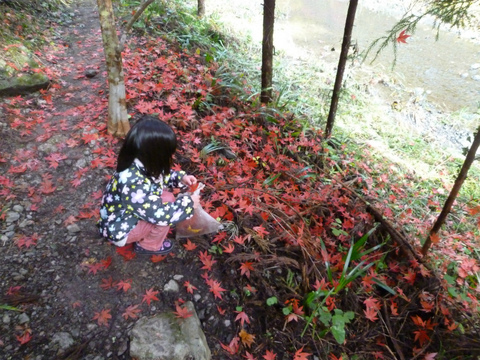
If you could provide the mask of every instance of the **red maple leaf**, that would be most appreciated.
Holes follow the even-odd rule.
[[[193,290],[197,290],[198,289],[189,282],[190,281],[185,281],[184,285],[186,288],[187,292],[193,294]]]
[[[217,261],[212,259],[212,255],[207,254],[207,251],[203,251],[205,252],[200,252],[199,255],[200,261],[205,265],[200,269],[206,269],[204,270],[211,271],[212,269],[212,267],[216,262]]]
[[[235,337],[234,337],[228,345],[226,345],[220,342],[221,345],[223,349],[225,349],[229,354],[234,355],[238,352],[239,348],[239,342],[240,338],[237,336]]]
[[[224,315],[226,312],[226,310],[221,308],[221,307],[217,305],[217,307],[216,305],[218,311],[220,315]]]
[[[198,185],[199,187],[199,182],[196,183],[189,186],[189,192],[193,193],[196,189],[197,191]]]
[[[248,315],[243,311],[235,311],[238,315],[236,316],[235,321],[240,321],[242,327],[243,327],[245,322],[249,324],[250,322]]]
[[[122,247],[116,247],[116,252],[123,257],[125,261],[129,261],[133,259],[136,255],[134,251],[133,250],[133,245],[127,246],[129,245]]]
[[[210,288],[210,292],[212,292],[213,293],[215,298],[223,299],[222,298],[221,292],[227,291],[221,287],[221,283],[215,280],[210,280],[206,282],[208,284]]]
[[[85,265],[89,268],[88,273],[93,273],[95,275],[100,270],[104,268],[103,264],[99,263],[94,263],[96,264],[89,264]]]
[[[95,140],[99,137],[97,133],[93,133],[95,134],[84,134],[82,137],[82,139],[86,145],[87,144],[89,143],[93,140]]]
[[[414,340],[419,342],[420,346],[422,346],[430,339],[426,331],[427,330],[421,329],[420,330],[414,331],[415,336]]]
[[[112,262],[112,258],[110,256],[108,257],[107,258],[100,261],[102,265],[105,268],[103,269],[107,269],[110,266]]]
[[[32,338],[31,331],[30,329],[26,329],[23,334],[19,336],[17,334],[16,338],[19,342],[21,346],[22,345],[28,343],[31,339]]]
[[[266,354],[262,357],[266,360],[275,360],[276,358],[276,354],[273,352],[269,350],[266,350]]]
[[[186,244],[183,244],[184,248],[188,251],[191,251],[197,248],[197,245],[191,242],[188,238]]]
[[[146,291],[146,293],[143,298],[142,303],[145,302],[147,302],[148,305],[150,305],[150,302],[155,300],[157,301],[159,300],[155,295],[159,293],[159,291],[154,291],[153,288],[150,288],[150,289]]]
[[[110,276],[108,279],[104,278],[103,280],[102,278],[102,283],[100,285],[101,288],[105,290],[107,290],[113,287],[114,286],[112,277]]]
[[[115,285],[117,288],[117,290],[122,290],[125,292],[126,292],[131,288],[132,280],[130,279],[126,279],[128,280],[121,280]]]
[[[303,347],[301,348],[295,352],[293,360],[308,360],[308,356],[312,355],[312,354],[304,352],[303,351]]]
[[[110,309],[105,309],[98,312],[96,312],[94,318],[93,316],[93,320],[97,320],[98,324],[108,326],[108,320],[112,318],[111,314],[110,313]]]
[[[42,194],[48,194],[53,193],[56,189],[55,185],[54,187],[52,181],[48,179],[45,179],[39,189]]]
[[[176,306],[176,311],[173,313],[175,314],[177,318],[181,318],[184,319],[192,316],[193,314],[192,312],[188,310],[185,306],[183,307],[181,307],[178,303]]]
[[[250,276],[250,271],[253,271],[254,269],[252,265],[253,265],[253,262],[243,262],[245,263],[241,263],[239,270],[241,270],[241,275],[245,275],[248,279]]]
[[[161,262],[162,261],[168,257],[166,255],[162,255],[156,254],[157,255],[152,255],[150,259],[153,263]]]
[[[223,247],[223,252],[228,254],[232,253],[235,249],[234,245],[231,243],[227,244],[229,245]]]
[[[406,30],[402,30],[396,40],[398,44],[399,43],[407,43],[406,40],[406,39],[410,37],[411,36],[406,34]]]
[[[134,319],[138,317],[137,314],[142,311],[139,308],[138,310],[138,305],[131,305],[125,309],[125,311],[122,315],[125,319],[126,321],[129,317],[130,318]]]

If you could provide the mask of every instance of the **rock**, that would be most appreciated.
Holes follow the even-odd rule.
[[[174,280],[170,280],[164,287],[164,291],[167,292],[179,292],[179,287],[178,283]]]
[[[16,221],[20,218],[20,214],[16,212],[12,211],[8,211],[6,216],[5,220],[7,224],[12,223]]]
[[[67,226],[67,229],[69,233],[77,233],[81,231],[80,227],[76,224],[71,224]]]
[[[20,324],[24,324],[30,322],[30,319],[27,314],[23,313],[18,316],[18,323]]]
[[[186,359],[197,360],[211,360],[211,352],[209,348],[193,305],[191,302],[186,302],[184,306],[192,313],[192,316],[185,319],[176,318],[172,312],[158,314],[150,318],[141,318],[135,325],[130,334],[131,341],[130,346],[130,356],[139,360],[182,360]]]
[[[21,76],[17,77],[13,77],[4,79],[0,79],[0,96],[15,96],[28,94],[43,89],[47,89],[50,84],[50,80],[46,75],[39,73],[35,73],[31,74],[25,74]]]
[[[49,346],[51,347],[58,348],[59,352],[63,352],[66,350],[74,344],[74,340],[72,336],[67,332],[58,332],[60,333],[55,333],[52,337],[52,339]]]
[[[95,77],[98,73],[98,71],[93,69],[87,69],[84,74],[85,74],[85,77],[90,78],[91,78]]]
[[[20,213],[24,211],[24,207],[20,205],[14,205],[13,208],[14,211],[18,213]]]
[[[474,63],[476,64],[472,64],[470,68],[471,70],[475,70],[480,69],[480,63]]]
[[[480,81],[480,75],[474,75],[473,74],[472,79],[476,81]]]

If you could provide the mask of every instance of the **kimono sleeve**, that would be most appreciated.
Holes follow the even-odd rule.
[[[123,202],[127,213],[130,213],[142,220],[161,226],[171,226],[181,221],[188,219],[193,216],[194,207],[194,203],[192,199],[189,195],[178,196],[175,201],[171,203],[162,201],[160,190],[153,190],[152,182],[148,178],[140,176],[126,183],[122,190],[123,196]]]

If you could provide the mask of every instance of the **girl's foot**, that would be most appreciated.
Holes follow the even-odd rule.
[[[149,250],[142,248],[136,241],[134,244],[134,252],[138,254],[153,255],[165,255],[169,253],[170,253],[173,248],[173,241],[169,239],[165,239],[161,248],[162,249],[156,250],[158,251]]]

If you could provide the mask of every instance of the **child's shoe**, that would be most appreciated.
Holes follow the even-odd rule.
[[[134,252],[141,255],[141,254],[150,255],[165,255],[171,252],[173,248],[173,241],[169,239],[165,239],[161,248],[157,251],[149,250],[142,248],[136,241],[134,244]]]

